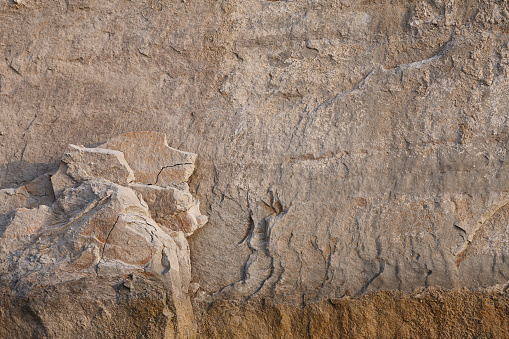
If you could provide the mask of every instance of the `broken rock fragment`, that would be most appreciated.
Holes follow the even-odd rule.
[[[31,209],[43,205],[51,205],[54,200],[54,196],[49,174],[45,174],[36,178],[31,182],[24,186],[16,188],[8,188],[0,190],[0,235],[5,231],[5,227],[10,223],[12,223],[12,217],[14,217],[14,211],[21,209]]]
[[[53,214],[50,207],[41,204],[39,207],[31,209],[23,208],[18,209],[14,214],[3,234],[2,238],[7,240],[16,240],[35,233],[41,228],[46,225],[50,225],[53,220]]]
[[[150,184],[165,187],[178,185],[187,181],[194,170],[194,165],[197,155],[192,153],[184,152],[175,149],[168,146],[165,134],[156,132],[131,132],[112,139],[99,147],[109,149],[120,151],[124,153],[125,158],[133,170],[136,178],[136,182],[144,184]]]
[[[134,284],[121,284],[127,278],[138,274],[157,283],[171,297],[163,301],[167,309],[172,309],[177,316],[167,321],[167,331],[177,333],[183,337],[192,337],[195,328],[189,296],[191,280],[191,267],[189,246],[186,238],[206,223],[207,218],[199,212],[199,203],[189,192],[186,181],[194,168],[195,154],[181,152],[167,146],[165,134],[146,132],[128,134],[114,139],[98,149],[69,145],[63,156],[58,170],[52,175],[44,175],[24,187],[0,190],[0,289],[7,288],[15,298],[17,293],[30,294],[33,288],[51,288],[62,283],[71,287],[82,279],[112,282],[107,286],[97,285],[100,290],[113,289]],[[167,187],[134,183],[135,173],[146,183],[159,183]],[[91,309],[84,317],[93,318],[98,310]],[[93,289],[83,294],[94,296],[99,292]],[[48,328],[60,326],[58,322],[47,323]],[[104,305],[112,300],[101,300]],[[67,314],[63,313],[58,316],[66,318]],[[62,311],[70,308],[64,304]]]
[[[9,212],[18,208],[31,208],[42,204],[50,206],[54,199],[54,195],[51,186],[49,175],[45,174],[38,177],[26,185],[16,188],[8,188],[0,190],[0,214],[4,214]]]
[[[135,191],[141,194],[148,206],[152,217],[155,221],[173,231],[183,231],[187,237],[195,231],[203,226],[209,219],[200,213],[198,201],[192,197],[190,193],[174,188],[165,188],[152,185],[134,184],[129,186]]]
[[[9,188],[0,190],[0,214],[4,214],[17,208],[28,207],[30,204],[30,196],[28,192],[25,187],[20,187],[18,188]]]
[[[58,171],[52,177],[53,188],[57,196],[65,188],[83,180],[88,180],[94,178],[102,178],[118,184],[126,184],[131,182],[135,179],[134,174],[127,162],[125,161],[123,153],[118,151],[99,148],[87,148],[74,145],[69,145],[66,150],[63,157]]]
[[[96,148],[87,148],[73,145],[69,145],[62,160],[68,167],[67,174],[77,181],[86,180],[93,178],[100,177],[115,183],[124,184],[134,181],[134,174],[126,161],[122,152],[108,149]]]

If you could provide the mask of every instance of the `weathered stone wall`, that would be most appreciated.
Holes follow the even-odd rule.
[[[484,288],[507,281],[508,171],[505,152],[508,139],[509,4],[503,0],[355,1],[198,1],[194,0],[74,1],[17,0],[0,3],[0,188],[16,187],[53,168],[68,143],[94,146],[115,135],[136,130],[165,131],[171,146],[200,155],[190,185],[209,218],[209,225],[189,237],[194,281],[200,284],[196,304],[215,300],[269,297],[278,302],[298,304],[379,290],[409,291],[426,286]]]
[[[200,336],[204,338],[428,338],[505,338],[509,326],[507,314],[508,295],[500,290],[481,293],[465,290],[445,291],[434,288],[420,290],[410,295],[399,293],[380,291],[358,298],[324,301],[308,304],[302,308],[287,304],[277,304],[269,299],[253,300],[246,303],[222,300],[212,305],[202,319]]]

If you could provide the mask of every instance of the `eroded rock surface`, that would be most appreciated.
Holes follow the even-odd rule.
[[[189,192],[173,188],[165,188],[153,185],[134,184],[129,187],[135,191],[141,194],[149,208],[152,218],[160,224],[165,226],[172,230],[184,232],[188,236],[192,234],[209,220],[205,215],[201,215],[199,208],[199,203]]]
[[[208,219],[200,214],[198,202],[188,191],[130,183],[137,180],[121,151],[98,148],[86,148],[70,145],[64,154],[60,168],[50,176],[53,186],[43,185],[49,191],[44,196],[53,196],[52,190],[57,193],[54,201],[45,200],[38,203],[32,196],[46,177],[20,188],[0,191],[4,203],[2,212],[9,216],[0,235],[0,287],[6,300],[21,298],[31,299],[36,293],[47,293],[57,286],[64,288],[80,285],[79,281],[86,281],[77,296],[80,303],[97,294],[98,300],[90,301],[94,306],[83,310],[76,318],[83,326],[65,330],[61,327],[69,323],[72,314],[66,314],[66,309],[73,309],[68,300],[60,302],[59,311],[47,307],[35,312],[40,319],[46,336],[87,335],[89,326],[106,326],[114,333],[122,332],[112,320],[94,320],[98,316],[128,311],[114,309],[122,303],[115,299],[122,289],[156,288],[157,293],[144,295],[145,301],[159,309],[157,329],[169,337],[190,337],[196,331],[190,299],[191,268],[189,247],[186,238],[205,224]],[[144,165],[142,153],[137,156],[137,165],[156,173],[158,164],[165,162],[166,152],[149,155]],[[2,317],[16,318],[17,309],[3,309]],[[150,319],[137,319],[127,322],[128,326],[140,325]],[[143,136],[135,139],[137,149],[144,149]],[[153,142],[149,137],[146,152],[152,151]],[[11,331],[21,331],[11,322]],[[143,302],[134,295],[134,304]],[[162,300],[151,300],[163,293]],[[30,305],[26,307],[41,307],[41,305]]]
[[[194,163],[196,159],[196,154],[179,151],[168,146],[165,134],[154,132],[136,132],[122,135],[112,139],[99,147],[122,151],[128,161],[132,167],[139,183],[155,185],[166,187],[166,186],[177,185],[187,182],[194,169]]]
[[[200,154],[188,186],[210,218],[208,224],[188,238],[193,262],[193,278],[201,287],[195,300],[206,309],[211,302],[223,299],[238,301],[266,298],[300,306],[321,300],[363,295],[384,289],[410,292],[419,287],[483,288],[509,280],[507,245],[509,174],[508,144],[509,140],[509,3],[501,0],[406,0],[366,1],[340,0],[257,1],[222,0],[44,1],[0,1],[0,188],[8,189],[0,199],[17,208],[36,208],[32,201],[44,198],[25,192],[22,186],[57,166],[68,143],[95,148],[125,132],[152,130],[153,150],[169,153],[169,158],[149,170],[135,163],[146,154],[135,144],[126,148],[123,140],[138,138],[130,135],[114,140],[136,177],[140,184],[173,187],[188,176],[188,157],[167,148],[161,135],[166,134],[170,146]],[[166,221],[166,214],[149,210],[151,219],[163,222],[169,230],[182,230],[186,223]],[[63,176],[61,187],[80,187]],[[0,223],[13,217],[10,210],[0,213]]]
[[[202,317],[202,338],[296,338],[437,338],[501,338],[506,336],[509,320],[505,311],[509,304],[509,295],[503,291],[504,286],[497,286],[490,290],[473,292],[466,289],[451,291],[435,288],[419,289],[410,294],[398,292],[379,291],[357,298],[332,299],[308,304],[304,307],[287,304],[276,303],[270,299],[254,299],[244,303],[222,300],[211,305]]]

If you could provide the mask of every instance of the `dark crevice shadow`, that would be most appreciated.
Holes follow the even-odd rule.
[[[34,163],[23,161],[17,161],[0,164],[0,189],[11,188],[16,188],[27,184],[38,176],[55,171],[58,167],[60,160],[47,163]]]
[[[9,225],[14,213],[14,211],[11,211],[5,214],[0,214],[0,238],[4,234],[6,230],[8,225]]]

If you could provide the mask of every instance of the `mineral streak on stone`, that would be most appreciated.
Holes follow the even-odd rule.
[[[30,209],[24,208],[17,209],[9,223],[3,232],[2,238],[10,241],[19,239],[34,234],[44,226],[51,223],[53,221],[54,217],[50,207],[45,205],[40,205],[39,207]]]
[[[172,185],[177,185],[186,182],[194,171],[194,165],[196,158],[196,154],[180,151],[168,146],[165,134],[154,132],[135,132],[122,135],[112,139],[99,147],[122,151],[126,159],[132,167],[138,183],[152,184],[164,187]]]
[[[94,306],[81,310],[80,321],[92,322],[98,314],[119,313],[115,302],[94,289],[112,289],[120,293],[123,288],[131,290],[159,284],[166,296],[154,304],[157,308],[159,303],[164,307],[157,316],[161,319],[157,324],[168,337],[191,337],[196,330],[189,295],[191,280],[191,267],[189,247],[186,238],[205,223],[207,218],[199,213],[199,203],[188,191],[131,183],[135,178],[121,151],[102,148],[87,148],[69,145],[63,156],[59,170],[52,177],[53,187],[46,176],[18,189],[1,190],[2,213],[10,216],[0,234],[0,288],[6,298],[33,297],[35,291],[48,291],[57,286],[69,288],[79,280],[88,281],[84,291],[78,293],[83,302],[97,294],[99,298]],[[163,158],[167,153],[148,156],[145,164],[141,153],[136,157],[137,165],[154,172],[159,163],[165,163]],[[67,306],[62,303],[62,309],[55,311],[44,309],[38,316],[42,319],[68,319]],[[46,332],[61,336],[67,333],[62,327],[66,323],[42,321]],[[49,204],[38,203],[32,196],[53,196],[53,190],[57,191],[56,199]],[[96,326],[110,326],[113,333],[118,329],[108,319],[98,320]],[[78,326],[69,330],[78,336],[87,335],[86,331]],[[144,298],[149,302],[155,295],[140,296],[137,302],[135,294],[129,294],[135,298],[133,306]],[[137,314],[129,325],[143,324],[150,319],[137,319]],[[138,148],[143,149],[143,137],[137,136]],[[146,150],[150,151],[154,141],[149,136]],[[5,309],[1,315],[8,316]]]

